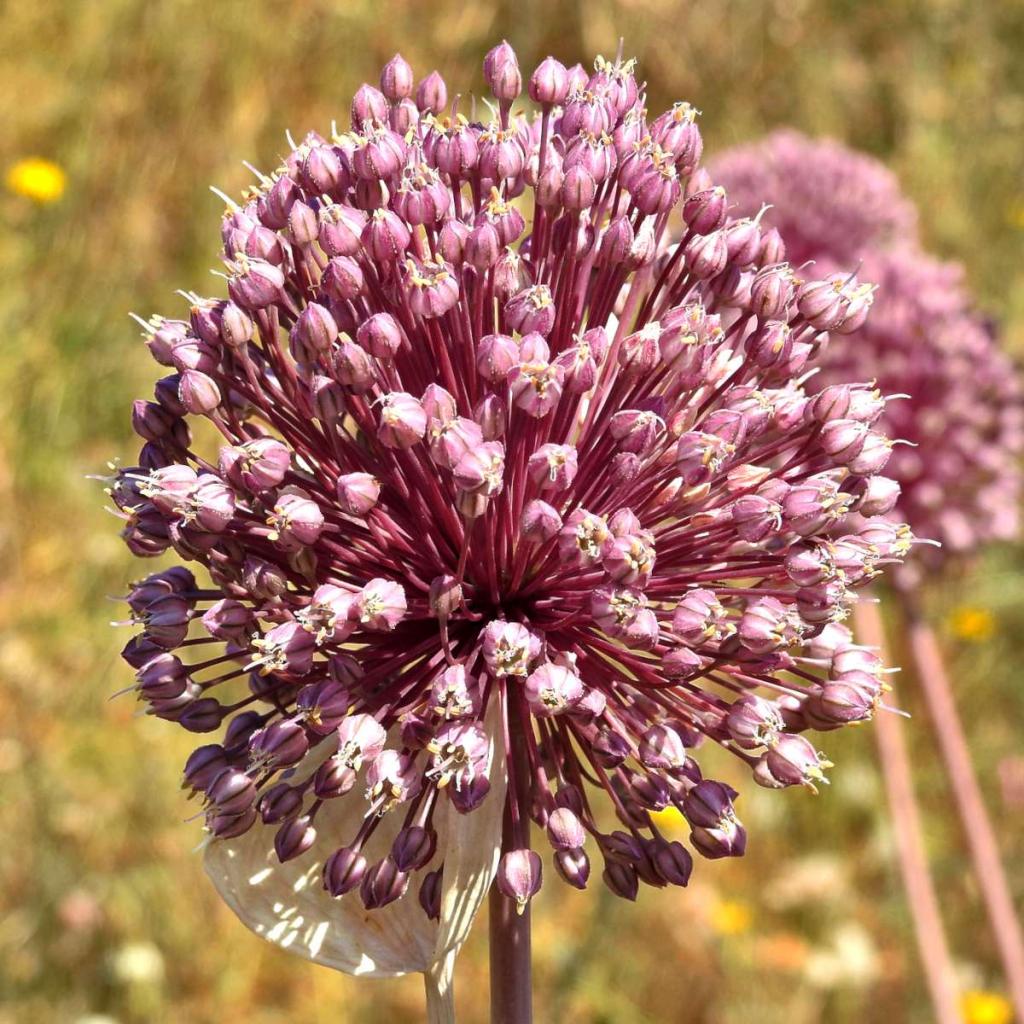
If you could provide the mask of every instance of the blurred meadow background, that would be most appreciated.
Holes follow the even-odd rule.
[[[108,0],[0,4],[0,166],[5,177],[0,200],[0,697],[0,1024],[197,1024],[226,1021],[352,1024],[418,1020],[422,998],[418,980],[354,982],[287,956],[250,935],[217,900],[193,851],[201,833],[178,785],[188,739],[158,720],[136,717],[133,700],[106,701],[131,678],[116,655],[129,633],[108,627],[123,609],[107,599],[138,573],[106,512],[100,483],[85,478],[116,456],[130,458],[129,401],[150,393],[154,370],[127,312],[183,314],[175,287],[211,292],[222,203],[207,191],[211,183],[234,195],[250,180],[242,158],[270,170],[284,150],[284,136],[346,120],[350,94],[399,49],[420,75],[439,67],[453,91],[480,92],[480,57],[506,36],[528,70],[550,51],[567,63],[614,51],[621,35],[648,83],[652,111],[685,97],[702,110],[707,155],[783,124],[842,139],[886,159],[921,208],[923,233],[937,254],[963,260],[982,304],[1003,326],[1007,346],[1024,356],[1024,7],[1013,0],[895,0],[877,5],[840,0],[525,0],[497,3],[293,0],[289,3]],[[636,906],[615,899],[597,883],[584,895],[552,883],[534,904],[537,1021],[579,1024],[924,1022],[931,1018],[893,859],[893,841],[869,728],[826,739],[835,781],[822,793],[767,794],[743,779],[740,809],[753,837],[742,862],[701,863],[689,890],[645,891]],[[941,635],[1019,906],[1024,902],[1024,690],[1019,683],[1024,643],[1024,549],[1002,549],[929,593],[929,613]],[[1009,1024],[995,955],[923,713],[908,682],[902,689],[932,858],[971,1024]],[[470,1024],[486,1019],[486,929],[481,921],[458,971],[460,1019]]]

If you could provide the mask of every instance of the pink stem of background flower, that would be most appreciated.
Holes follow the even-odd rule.
[[[919,809],[914,792],[909,755],[903,731],[904,723],[898,715],[883,711],[876,716],[874,725],[885,784],[892,817],[898,857],[919,951],[936,1019],[941,1024],[956,1024],[960,1021],[954,982],[954,971],[925,850]],[[886,648],[884,628],[878,605],[869,599],[858,602],[854,610],[857,639],[884,654]]]
[[[908,626],[908,639],[918,681],[931,717],[965,834],[975,873],[1003,965],[1017,1020],[1024,1020],[1024,938],[1002,862],[992,821],[986,809],[948,677],[934,632],[922,617],[916,601],[904,591],[901,595]]]

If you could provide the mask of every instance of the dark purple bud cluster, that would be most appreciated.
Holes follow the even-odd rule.
[[[857,587],[908,550],[910,533],[885,519],[897,491],[879,476],[891,446],[877,426],[887,403],[866,385],[840,384],[810,399],[801,382],[831,333],[862,326],[872,291],[850,277],[800,280],[759,218],[734,220],[725,191],[702,169],[697,111],[682,103],[651,119],[631,62],[597,60],[593,74],[548,58],[526,79],[505,42],[487,54],[484,71],[497,111],[487,124],[447,111],[448,88],[436,71],[419,82],[399,55],[353,97],[350,131],[309,135],[222,217],[227,298],[192,297],[189,319],[142,322],[152,356],[172,371],[131,414],[143,451],[110,485],[130,550],[143,557],[172,550],[196,569],[170,568],[135,584],[127,600],[141,631],[124,649],[148,712],[197,732],[225,731],[188,758],[184,785],[203,798],[209,832],[222,843],[255,829],[282,862],[316,856],[327,891],[377,909],[413,892],[429,918],[441,914],[445,824],[491,800],[497,763],[513,829],[497,868],[498,887],[522,908],[542,885],[542,857],[530,846],[530,820],[548,837],[555,873],[575,888],[587,886],[596,854],[609,889],[632,900],[640,886],[687,885],[692,853],[659,834],[650,813],[674,805],[691,825],[690,847],[707,858],[742,855],[747,840],[728,785],[703,777],[693,750],[706,736],[728,748],[764,786],[815,785],[828,763],[802,734],[869,718],[879,702],[881,670],[870,654],[847,644],[825,657],[809,649],[846,615]],[[360,809],[351,833],[335,834],[323,809],[342,799]],[[677,207],[686,229],[674,247],[667,237]],[[193,442],[189,416],[205,418],[204,443]],[[602,805],[612,806],[622,827],[606,833]]]

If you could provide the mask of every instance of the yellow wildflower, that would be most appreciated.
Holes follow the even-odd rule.
[[[721,935],[737,935],[749,930],[752,920],[752,913],[750,907],[745,903],[733,900],[723,900],[716,903],[712,908],[709,919],[712,929]]]
[[[1010,1024],[1013,1016],[1010,1002],[1001,994],[982,990],[972,990],[964,993],[961,999],[961,1010],[965,1024]]]
[[[678,838],[686,835],[689,831],[690,827],[682,813],[675,806],[670,804],[662,810],[650,813],[650,818],[657,828],[669,838]]]
[[[964,605],[955,609],[949,618],[949,626],[954,636],[961,640],[980,643],[991,639],[995,632],[996,626],[996,618],[989,610],[974,606]]]
[[[30,157],[19,160],[9,167],[6,178],[7,189],[40,204],[49,204],[57,201],[62,197],[66,183],[66,177],[62,168],[54,162],[39,157]]]

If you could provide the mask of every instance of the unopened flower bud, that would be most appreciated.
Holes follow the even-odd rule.
[[[515,901],[517,912],[522,914],[530,899],[542,886],[542,863],[538,853],[528,849],[517,849],[508,852],[503,855],[499,864],[496,880],[497,887],[502,894]]]
[[[325,862],[323,872],[324,887],[335,897],[339,897],[358,887],[364,878],[367,868],[366,858],[357,850],[352,848],[341,848],[329,856]]]

